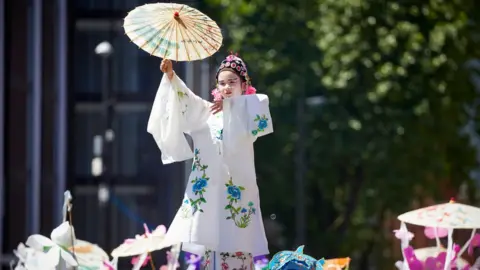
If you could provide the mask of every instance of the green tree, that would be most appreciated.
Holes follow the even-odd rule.
[[[257,147],[257,163],[264,215],[273,212],[287,227],[291,245],[293,240],[294,224],[292,209],[295,204],[293,153],[298,136],[295,116],[296,98],[303,93],[307,96],[324,95],[328,103],[308,109],[305,120],[308,124],[308,204],[309,224],[307,252],[317,257],[352,256],[361,269],[372,263],[369,258],[378,259],[378,264],[392,265],[392,259],[383,253],[386,243],[385,234],[380,232],[387,214],[409,211],[412,198],[430,196],[448,200],[438,187],[445,186],[457,187],[460,182],[469,180],[468,173],[475,160],[467,140],[459,135],[459,129],[466,123],[463,105],[473,99],[472,89],[468,82],[463,65],[470,56],[471,35],[467,30],[467,13],[470,7],[470,2],[457,0],[403,1],[375,0],[367,1],[355,0],[269,1],[265,0],[247,1],[208,0],[209,8],[227,32],[226,47],[239,51],[249,65],[256,87],[270,96],[275,123],[275,135],[260,141]],[[387,257],[387,262],[379,261]]]
[[[472,99],[472,92],[463,65],[470,55],[467,51],[470,38],[466,30],[468,5],[465,1],[441,1],[433,0],[423,3],[414,1],[346,1],[318,0],[319,18],[307,23],[315,32],[318,46],[323,53],[323,60],[319,61],[317,69],[322,73],[322,81],[335,108],[326,112],[320,121],[330,123],[331,133],[324,133],[321,140],[337,146],[338,155],[329,155],[335,161],[354,168],[352,182],[339,196],[348,198],[340,228],[343,234],[346,226],[354,226],[354,230],[348,230],[350,240],[361,239],[365,245],[364,250],[372,250],[372,245],[381,243],[384,236],[370,229],[372,220],[379,226],[385,211],[402,212],[409,209],[409,201],[416,196],[442,196],[438,189],[442,184],[457,187],[459,183],[468,179],[468,172],[474,160],[466,140],[459,137],[459,128],[465,123],[464,104]],[[354,250],[354,246],[346,244],[347,250]]]

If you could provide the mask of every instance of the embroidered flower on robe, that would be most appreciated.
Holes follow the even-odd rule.
[[[257,122],[257,128],[251,131],[251,133],[255,136],[260,132],[264,132],[265,130],[268,126],[268,118],[264,115],[260,116],[258,113],[253,121],[256,122]]]
[[[241,191],[239,187],[235,186],[228,186],[227,191],[230,196],[231,194],[231,197],[237,200],[240,200],[241,198]]]

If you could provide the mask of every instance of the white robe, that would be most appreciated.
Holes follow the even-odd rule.
[[[254,142],[259,137],[273,132],[272,121],[269,109],[269,101],[267,96],[262,94],[240,96],[223,100],[223,112],[213,115],[210,111],[211,104],[197,96],[175,75],[171,82],[164,74],[154,102],[147,129],[153,136],[162,153],[162,160],[164,164],[181,161],[193,158],[192,169],[183,201],[167,233],[165,244],[171,245],[182,243],[182,250],[201,255],[207,250],[223,252],[248,252],[254,256],[269,254],[268,246],[261,214],[259,195],[254,164]],[[190,134],[194,143],[194,151],[192,151],[183,133]]]

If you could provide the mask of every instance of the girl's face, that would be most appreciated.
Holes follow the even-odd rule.
[[[218,78],[218,87],[217,87],[221,94],[223,98],[228,98],[242,95],[245,89],[246,85],[237,74],[232,71],[228,70],[224,70],[219,73]]]

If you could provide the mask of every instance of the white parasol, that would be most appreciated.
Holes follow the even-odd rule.
[[[449,203],[439,204],[411,211],[398,216],[399,220],[406,223],[428,227],[435,227],[449,229],[449,228],[456,229],[471,229],[480,228],[480,208],[458,203],[452,200]]]
[[[445,269],[450,269],[450,263],[453,257],[453,244],[452,235],[454,229],[473,229],[471,237],[465,244],[457,255],[459,259],[470,243],[474,235],[477,228],[480,228],[480,208],[475,207],[463,204],[457,203],[452,199],[449,203],[440,204],[427,207],[411,211],[398,216],[398,218],[402,223],[402,227],[407,223],[434,228],[437,244],[436,249],[440,249],[440,243],[436,227],[437,228],[448,229],[447,237],[448,239],[448,244],[446,250]],[[405,253],[404,256],[404,266],[405,264]],[[460,260],[457,260],[457,266]]]

